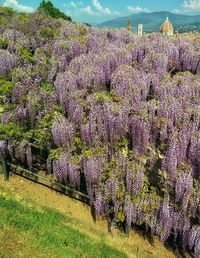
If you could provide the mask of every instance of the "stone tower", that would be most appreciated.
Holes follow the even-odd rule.
[[[143,36],[143,24],[138,24],[138,36]]]
[[[132,31],[132,22],[130,18],[128,21],[127,30]]]

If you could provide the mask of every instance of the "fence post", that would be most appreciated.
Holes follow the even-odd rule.
[[[9,180],[9,174],[8,165],[6,159],[2,153],[0,153],[0,157],[2,165],[3,175],[4,180],[7,181]]]
[[[129,231],[130,231],[127,221],[125,221],[124,226],[124,233],[127,235],[129,235]]]

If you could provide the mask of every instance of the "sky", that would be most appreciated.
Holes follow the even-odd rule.
[[[195,15],[196,14],[200,14],[200,0],[140,0],[72,0],[52,0],[52,4],[68,15],[72,16],[72,19],[78,22],[87,22],[92,24],[96,24],[112,19],[123,16],[127,16],[133,13],[143,12],[166,11],[170,11],[174,13],[187,14]],[[39,6],[40,0],[31,1],[29,0],[0,0],[0,4],[6,6],[12,7],[17,10],[23,12],[32,12]]]

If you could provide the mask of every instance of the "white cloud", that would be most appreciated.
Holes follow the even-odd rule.
[[[105,8],[101,11],[104,11],[102,12],[109,15],[112,14],[112,13],[109,8],[105,7],[107,8]]]
[[[75,2],[71,1],[70,4],[72,7],[77,8],[77,4]]]
[[[120,12],[113,10],[115,11],[111,11],[108,7],[103,7],[99,1],[97,0],[91,0],[91,2],[93,6],[93,8],[89,5],[85,7],[80,9],[80,10],[82,13],[86,13],[86,14],[94,16],[107,15],[112,15],[117,16],[115,15],[120,15]],[[71,6],[75,7],[74,2],[72,1],[70,2]],[[81,2],[79,2],[79,5],[83,3]],[[95,10],[92,9],[96,8],[95,9]]]
[[[196,9],[200,10],[200,0],[185,0],[183,3],[183,7],[190,10],[198,10]]]
[[[130,12],[135,13],[144,12],[148,12],[150,11],[146,8],[143,8],[139,6],[127,6],[127,10]]]
[[[182,11],[179,11],[181,10],[175,9],[171,12],[178,14]]]
[[[3,6],[7,7],[11,7],[19,11],[24,12],[32,12],[35,10],[30,6],[26,6],[21,4],[16,0],[6,0],[3,4]]]
[[[66,15],[72,15],[73,14],[71,10],[70,9],[66,9],[65,12]]]
[[[97,10],[101,11],[103,8],[101,5],[98,1],[99,0],[92,0],[93,5],[94,5]]]
[[[102,5],[100,0],[90,0],[90,4],[86,5],[84,5],[84,1],[76,0],[70,0],[67,4],[63,4],[64,9],[65,7],[65,12],[70,15],[73,19],[80,22],[87,21],[94,24],[95,23],[99,23],[108,19],[108,16],[110,19],[122,15],[119,11],[115,10],[112,10],[107,7]]]
[[[79,8],[78,7],[83,5],[83,2],[77,2],[71,1],[70,4],[63,4],[63,6],[71,7],[75,8]]]
[[[121,15],[121,13],[117,11],[113,11],[113,14],[120,15]]]
[[[92,0],[92,3],[97,10],[105,14],[109,14],[108,15],[112,14],[112,13],[109,8],[105,7],[105,8],[102,6],[98,0]]]
[[[94,12],[91,7],[92,6],[87,5],[89,6],[87,6],[84,8],[80,9],[80,11],[87,14],[91,15],[95,16],[93,15],[98,15],[98,13]]]

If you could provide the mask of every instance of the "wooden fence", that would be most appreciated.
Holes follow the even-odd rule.
[[[81,192],[59,182],[57,180],[48,178],[44,176],[40,175],[36,172],[33,172],[18,165],[12,163],[6,160],[6,158],[1,154],[0,154],[3,176],[4,180],[7,181],[9,180],[10,173],[12,173],[18,176],[20,176],[39,184],[43,185],[51,189],[69,196],[73,198],[81,201],[89,205],[91,205],[90,201],[89,196]],[[35,168],[34,171],[38,171]]]

